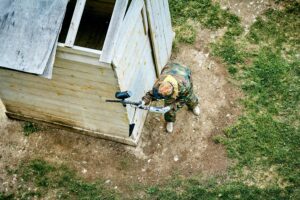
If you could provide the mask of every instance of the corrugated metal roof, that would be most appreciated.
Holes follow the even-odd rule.
[[[69,0],[1,0],[0,7],[0,67],[41,75],[44,74],[51,74],[56,48],[57,40],[62,24],[68,1]]]

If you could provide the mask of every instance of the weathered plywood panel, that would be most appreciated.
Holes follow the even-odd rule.
[[[119,90],[118,83],[113,70],[106,65],[102,67],[98,61],[99,57],[97,52],[88,54],[74,49],[70,50],[62,48],[59,49],[54,67],[52,80],[48,80],[34,75],[4,69],[0,69],[0,96],[9,114],[34,119],[90,131],[105,137],[109,136],[123,140],[128,141],[129,132],[127,112],[123,105],[106,103],[105,99],[113,99],[115,91]]]
[[[70,130],[74,131],[95,137],[99,137],[104,139],[111,140],[122,143],[130,145],[135,146],[137,145],[137,141],[132,140],[131,138],[126,138],[115,135],[108,134],[101,132],[92,131],[88,129],[86,129],[79,127],[69,126],[65,124],[67,123],[61,122],[52,122],[52,124],[57,125],[63,126],[66,128],[70,128]],[[20,115],[15,113],[6,112],[6,113],[8,117],[18,119],[27,121],[40,122],[42,121],[48,123],[48,121],[44,121],[40,119],[36,119],[29,116],[24,115]]]
[[[171,55],[172,45],[174,34],[172,30],[170,14],[168,0],[145,0],[146,2],[148,18],[149,23],[150,33],[152,44],[154,52],[155,63],[157,68],[157,73],[159,74],[164,66],[166,65]]]
[[[131,80],[128,87],[129,88],[137,94],[134,98],[136,98],[133,100],[139,101],[145,93],[151,89],[153,85],[156,78],[155,69],[154,70],[155,66],[153,59],[151,48],[150,41],[148,40],[145,47],[143,52],[140,58],[141,58],[136,64],[136,66],[141,66],[137,69],[136,69],[131,77],[135,77],[137,78]],[[140,110],[134,114],[134,111],[135,110],[132,109],[128,110],[130,116],[134,116],[134,118],[132,118],[133,123],[135,123],[136,127],[133,133],[133,135],[139,135],[138,133],[142,131],[143,125],[146,118],[147,112]]]
[[[109,134],[118,136],[122,136],[123,135],[119,133],[126,132],[128,132],[128,126],[121,126],[117,123],[113,124],[110,122],[105,121],[105,123],[107,123],[111,124],[111,126],[107,125],[108,126],[104,126],[99,129],[99,125],[97,125],[97,124],[99,120],[89,117],[89,115],[84,115],[84,113],[79,113],[80,115],[79,116],[77,112],[74,117],[70,118],[66,118],[62,115],[58,116],[53,116],[53,115],[43,111],[48,108],[41,109],[38,105],[39,104],[34,104],[34,106],[24,103],[23,105],[22,103],[9,101],[6,106],[8,111],[9,112],[14,109],[14,113],[21,114],[25,116],[29,116],[33,117],[38,116],[38,119],[44,120],[48,122],[52,122],[69,125],[72,124],[73,127],[78,127],[85,128],[92,131],[98,131]]]
[[[100,61],[103,62],[111,63],[116,43],[120,32],[122,32],[121,29],[121,25],[123,21],[127,7],[128,3],[128,0],[117,0],[115,4],[114,10],[112,15],[107,33],[107,34],[103,47],[102,51],[103,53],[101,54]]]
[[[45,70],[47,64],[52,54],[53,50],[55,50],[56,43],[62,23],[68,0],[49,0],[37,1],[34,3],[30,0],[17,0],[13,1],[9,0],[1,0],[0,7],[0,66],[3,67],[12,69],[41,75]]]
[[[140,101],[142,97],[152,86],[156,78],[155,67],[153,60],[149,35],[145,32],[145,28],[142,9],[144,8],[144,4],[143,0],[133,0],[128,10],[121,28],[123,32],[118,41],[116,51],[114,55],[113,62],[116,72],[121,90],[129,90],[133,92],[133,96],[129,100],[136,101]],[[128,105],[127,109],[129,122],[135,124],[135,127],[132,136],[135,140],[138,140],[147,112],[138,109],[136,110]]]
[[[82,16],[83,12],[86,2],[86,0],[77,0],[76,4],[70,25],[69,29],[65,43],[65,45],[69,47],[73,47],[74,45],[75,40],[79,26]]]

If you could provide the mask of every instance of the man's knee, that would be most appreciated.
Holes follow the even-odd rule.
[[[199,100],[197,96],[193,93],[190,97],[190,98],[187,99],[187,103],[186,103],[189,109],[193,109],[199,104]]]
[[[168,112],[164,114],[165,121],[168,122],[175,122],[176,120],[176,113],[172,111],[173,112]]]

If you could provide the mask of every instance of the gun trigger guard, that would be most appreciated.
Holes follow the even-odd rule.
[[[126,103],[122,101],[121,104],[122,102],[123,107],[126,107]]]

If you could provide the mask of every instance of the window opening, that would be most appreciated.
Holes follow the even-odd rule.
[[[76,3],[76,0],[70,0],[67,6],[67,8],[64,19],[61,30],[59,37],[58,42],[63,43],[65,43],[68,32],[72,18],[74,11]]]
[[[74,45],[93,49],[102,50],[109,24],[112,14],[115,2],[115,0],[87,0],[85,6],[78,30]],[[61,32],[59,39],[59,42],[64,43],[66,39],[68,31],[74,11],[76,3],[76,0],[70,0]]]

